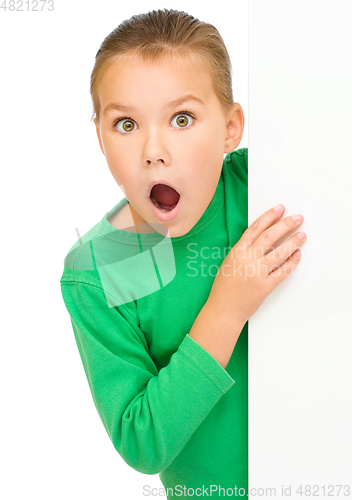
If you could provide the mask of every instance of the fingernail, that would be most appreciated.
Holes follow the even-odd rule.
[[[280,211],[282,208],[282,206],[283,205],[279,204],[273,208],[275,211]]]
[[[306,236],[305,233],[301,232],[299,232],[295,235],[298,237],[303,240],[307,237]]]

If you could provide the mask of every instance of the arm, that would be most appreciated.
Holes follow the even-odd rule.
[[[230,389],[235,382],[219,363],[198,343],[187,334],[167,366],[158,371],[149,353],[145,338],[136,321],[124,306],[108,308],[103,288],[76,281],[61,281],[62,295],[70,316],[79,352],[97,411],[114,446],[124,460],[137,471],[147,474],[157,474],[171,463],[185,446],[192,435],[224,393]],[[198,327],[203,327],[200,319]]]
[[[228,363],[241,332],[246,322],[235,316],[224,313],[219,309],[219,305],[214,302],[210,297],[198,315],[188,335],[198,343],[225,369]]]

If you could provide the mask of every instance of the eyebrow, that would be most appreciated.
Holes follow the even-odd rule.
[[[190,101],[194,101],[202,105],[205,105],[204,101],[198,97],[193,95],[189,94],[173,101],[172,101],[166,105],[167,108],[171,108],[180,106],[180,105]],[[126,112],[131,112],[129,111],[135,112],[136,110],[132,107],[127,106],[117,103],[110,103],[103,109],[103,115],[107,115],[110,111],[115,110]]]

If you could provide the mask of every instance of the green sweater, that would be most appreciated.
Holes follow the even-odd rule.
[[[248,149],[244,148],[228,154],[224,160],[221,174],[213,199],[195,226],[186,235],[171,238],[159,233],[134,233],[114,228],[107,219],[127,202],[125,197],[73,246],[66,257],[61,283],[62,296],[70,317],[79,352],[96,409],[115,448],[127,464],[143,474],[158,474],[169,498],[188,496],[224,496],[223,487],[229,496],[241,495],[248,492],[248,322],[244,326],[226,369],[188,335],[197,316],[208,298],[217,271],[226,256],[248,227]]]

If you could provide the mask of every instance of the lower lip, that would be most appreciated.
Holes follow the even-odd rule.
[[[176,206],[170,211],[166,212],[163,212],[155,206],[153,202],[149,196],[149,201],[151,205],[152,209],[154,213],[158,219],[164,222],[168,222],[171,221],[177,216],[181,202],[181,196]]]

